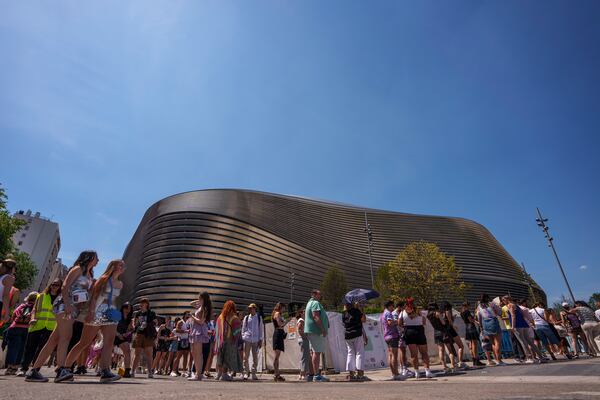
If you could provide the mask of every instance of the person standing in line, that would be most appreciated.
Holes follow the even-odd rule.
[[[574,311],[577,315],[582,323],[581,327],[586,337],[589,350],[589,355],[596,357],[600,356],[600,350],[597,345],[595,339],[600,336],[600,323],[596,320],[595,313],[587,303],[583,301],[576,301]]]
[[[438,303],[429,303],[427,313],[427,318],[434,330],[434,341],[438,348],[438,354],[444,373],[452,373],[456,372],[456,354],[454,350],[452,338],[449,335],[445,321],[443,317],[443,313],[439,308]],[[446,348],[448,352],[450,358],[451,366],[452,367],[448,368],[446,360]]]
[[[398,351],[398,362],[399,366],[398,368],[401,375],[407,378],[414,377],[411,372],[408,368],[407,350],[407,346],[404,337],[404,328],[400,328],[398,325],[399,338]],[[396,307],[392,313],[393,318],[397,323],[400,314],[403,310],[405,305],[405,301],[400,301],[396,303]]]
[[[476,315],[480,325],[482,328],[482,335],[490,340],[496,361],[488,360],[488,365],[492,366],[496,365],[501,366],[507,365],[501,360],[501,338],[500,340],[501,331],[499,323],[497,318],[501,311],[498,306],[491,302],[489,296],[486,294],[481,294],[480,303],[478,306]]]
[[[324,308],[320,302],[321,296],[321,292],[314,288],[311,292],[311,298],[306,305],[304,331],[309,341],[313,353],[312,358],[313,370],[315,374],[312,380],[315,382],[326,382],[330,380],[321,374],[319,369],[321,354],[327,351],[327,335],[329,327],[329,322],[327,314]]]
[[[169,353],[167,359],[166,374],[172,376],[177,376],[176,374],[174,375],[172,366],[177,352],[178,342],[177,336],[175,334],[175,330],[178,324],[181,319],[180,317],[176,317],[173,321],[170,327],[171,329],[171,335],[169,339]]]
[[[345,329],[345,338],[347,349],[347,357],[346,368],[349,374],[347,380],[357,380],[361,381],[365,380],[363,364],[365,350],[365,346],[368,340],[363,329],[363,324],[366,320],[366,317],[358,307],[357,303],[352,304],[345,304],[342,319]]]
[[[300,371],[299,380],[304,381],[312,381],[314,375],[310,351],[310,345],[304,329],[305,322],[304,318],[305,314],[305,310],[301,310],[296,313],[297,322],[298,342],[300,349],[300,357],[301,365]]]
[[[212,314],[212,303],[209,294],[206,292],[201,292],[197,301],[192,302],[192,306],[198,309],[190,315],[192,324],[190,334],[191,353],[195,368],[195,374],[191,375],[187,380],[194,381],[198,381],[202,380],[203,376],[202,372],[204,359],[202,353],[204,344],[209,342],[208,330],[208,326],[207,322]]]
[[[425,334],[426,317],[420,314],[417,309],[412,298],[407,298],[404,310],[400,314],[398,322],[399,326],[405,330],[405,340],[411,355],[415,378],[419,380],[419,353],[425,367],[425,378],[434,378],[430,369],[427,345],[427,340]]]
[[[552,308],[547,308],[548,316],[548,321],[553,332],[559,341],[559,345],[557,347],[556,345],[558,354],[565,356],[569,360],[573,358],[571,353],[570,355],[568,342],[566,338],[568,335],[566,328],[563,326],[562,321],[558,316],[557,318],[556,311]]]
[[[4,332],[4,341],[7,347],[6,360],[7,368],[4,375],[15,375],[17,371],[23,355],[27,338],[28,329],[38,292],[32,292],[26,297],[25,301],[16,308],[11,316],[12,322],[8,329]]]
[[[114,341],[114,345],[120,348],[123,353],[125,370],[124,371],[123,378],[131,378],[131,343],[133,335],[133,329],[131,325],[133,313],[130,303],[126,302],[120,307],[121,318],[117,325],[115,338]]]
[[[171,376],[179,376],[183,375],[179,372],[179,367],[183,357],[183,367],[184,371],[183,376],[186,378],[187,374],[185,370],[187,367],[188,362],[188,358],[190,350],[189,335],[189,331],[186,324],[183,319],[182,319],[177,322],[177,324],[173,333],[177,340],[177,352],[174,360],[173,360]]]
[[[550,355],[553,360],[556,360],[553,347],[559,344],[559,341],[550,328],[550,324],[548,320],[548,314],[543,303],[539,302],[530,310],[530,315],[531,315],[535,325],[535,331],[541,342],[545,346],[546,350]]]
[[[56,360],[58,367],[54,382],[73,381],[73,375],[65,363],[67,352],[73,331],[73,325],[75,320],[82,322],[86,319],[89,312],[90,291],[92,286],[93,269],[99,262],[96,252],[88,250],[81,253],[68,273],[61,289],[61,293],[53,303],[53,312],[56,317],[57,324],[46,344],[40,352],[34,363],[33,367],[28,373],[25,380],[29,382],[45,382],[49,381],[39,371],[47,359],[51,356],[52,352],[56,349]]]
[[[52,311],[52,303],[59,295],[62,284],[62,280],[56,279],[41,293],[37,296],[31,316],[24,352],[21,361],[21,367],[16,375],[19,376],[25,376],[28,370],[30,365],[37,356],[48,340],[52,332],[56,326],[56,321],[54,313]]]
[[[241,336],[241,322],[237,316],[235,303],[231,300],[227,300],[224,305],[221,313],[217,320],[215,334],[215,350],[217,354],[217,365],[219,378],[224,381],[232,381],[233,379],[229,372],[242,372],[243,367],[241,358],[237,349],[237,344],[239,336]]]
[[[526,363],[531,364],[535,362],[534,360],[537,355],[538,362],[545,362],[542,353],[535,343],[532,337],[529,333],[530,326],[528,322],[524,317],[523,312],[517,304],[515,304],[511,296],[505,296],[504,299],[507,309],[511,332],[520,343],[526,356]]]
[[[162,375],[164,371],[163,370],[165,360],[168,356],[169,345],[170,345],[169,339],[171,335],[171,330],[167,327],[168,320],[161,318],[159,326],[157,332],[157,339],[155,347],[155,354],[152,367],[154,375]]]
[[[0,327],[2,327],[6,322],[10,320],[10,307],[11,293],[15,280],[16,261],[9,257],[1,261],[0,268]]]
[[[257,313],[257,305],[253,303],[248,306],[249,313],[244,318],[242,324],[242,338],[244,342],[244,370],[243,379],[246,380],[251,377],[252,380],[258,380],[256,375],[258,363],[258,353],[263,344],[264,330],[262,318]],[[250,371],[249,362],[249,358],[250,352],[252,355],[252,368]]]
[[[580,339],[583,346],[585,352],[589,354],[589,351],[587,343],[587,339],[581,327],[581,322],[578,317],[576,313],[572,310],[570,306],[567,302],[563,302],[562,305],[563,309],[560,313],[561,320],[563,324],[566,328],[569,336],[570,336],[572,343],[573,356],[575,359],[579,358],[579,352],[578,339]]]
[[[143,352],[147,366],[147,377],[151,380],[154,376],[152,369],[153,354],[154,344],[157,334],[156,328],[157,318],[156,314],[150,309],[150,304],[147,298],[140,299],[140,310],[136,311],[133,316],[132,323],[135,334],[135,338],[133,339],[134,357],[132,369],[132,377],[134,377],[137,368],[140,363]]]
[[[442,303],[442,313],[441,317],[443,318],[447,333],[449,337],[449,345],[452,349],[451,351],[457,357],[456,364],[459,368],[464,369],[468,366],[463,362],[464,352],[464,345],[461,339],[458,334],[454,325],[454,319],[453,308],[451,303],[447,301]],[[455,344],[458,348],[458,352],[454,349]]]
[[[525,361],[526,356],[524,350],[521,345],[520,341],[517,339],[515,334],[516,332],[512,325],[511,316],[509,309],[509,303],[508,296],[504,296],[501,300],[502,301],[501,314],[501,318],[510,336],[511,344],[515,361],[521,363]]]
[[[394,302],[390,300],[384,304],[384,309],[381,315],[380,319],[384,332],[384,339],[387,345],[388,351],[388,363],[392,376],[391,380],[403,380],[404,376],[400,375],[398,367],[399,328],[398,323],[393,314],[394,306]]]
[[[66,365],[72,365],[82,352],[90,347],[99,333],[103,339],[103,345],[100,355],[100,383],[107,383],[121,379],[120,375],[111,372],[111,364],[113,345],[118,323],[122,317],[116,307],[115,303],[123,287],[123,282],[119,279],[125,269],[123,260],[113,260],[108,265],[105,272],[99,278],[93,287],[90,302],[90,312],[88,313],[80,341],[75,345],[66,358]]]
[[[279,361],[281,353],[285,351],[285,344],[284,342],[287,335],[284,328],[288,321],[285,320],[283,316],[284,305],[281,303],[277,303],[272,312],[272,319],[274,327],[273,338],[273,348],[275,355],[273,363],[274,369],[274,380],[279,383],[286,380],[279,374]]]
[[[473,367],[486,365],[480,361],[478,352],[479,338],[479,332],[477,326],[476,320],[470,308],[470,304],[468,302],[464,302],[462,308],[461,317],[465,325],[465,339],[469,344],[469,349],[471,353]]]
[[[204,364],[204,374],[206,378],[211,378],[213,377],[210,371],[211,367],[213,363],[215,342],[215,331],[217,314],[213,312],[210,320],[208,323],[208,327],[209,341],[208,346],[204,347],[207,351],[207,358]]]

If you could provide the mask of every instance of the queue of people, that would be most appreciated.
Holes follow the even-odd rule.
[[[122,275],[126,267],[122,260],[111,260],[100,278],[94,279],[93,271],[99,261],[96,251],[84,251],[79,256],[63,281],[56,279],[41,293],[30,292],[23,303],[10,310],[11,295],[16,263],[11,259],[2,261],[0,273],[0,305],[2,320],[10,322],[2,344],[7,346],[5,375],[25,376],[27,382],[48,382],[39,370],[51,358],[56,366],[55,383],[74,381],[76,375],[86,374],[88,367],[96,368],[100,382],[105,383],[134,377],[145,369],[146,378],[163,375],[197,381],[212,377],[210,368],[216,356],[216,380],[231,381],[240,373],[243,380],[257,380],[259,352],[265,343],[265,324],[256,304],[250,303],[243,313],[232,300],[226,301],[220,314],[214,313],[210,295],[204,291],[190,305],[191,310],[174,319],[159,316],[153,311],[147,298],[140,299],[137,312],[128,302],[117,307],[117,299],[123,289]],[[515,301],[510,295],[493,302],[485,293],[480,299],[474,312],[468,302],[463,303],[461,312],[455,312],[451,303],[430,303],[426,310],[419,310],[411,298],[398,302],[386,301],[380,317],[392,380],[402,381],[411,378],[432,378],[425,326],[429,323],[434,329],[433,337],[444,372],[450,373],[467,368],[465,347],[469,348],[473,367],[506,365],[503,360],[501,323],[508,332],[515,361],[521,363],[543,363],[560,358],[578,358],[582,351],[591,357],[600,355],[595,339],[600,337],[600,310],[595,312],[583,300],[571,305],[564,303],[559,314],[539,302],[529,308],[526,300]],[[328,382],[328,378],[322,374],[323,359],[328,347],[329,318],[321,302],[321,292],[315,289],[305,307],[295,315],[299,354],[298,367],[301,381]],[[365,371],[365,348],[369,340],[364,328],[366,317],[361,303],[344,304],[342,320],[347,351],[346,358],[347,381],[368,381]],[[284,303],[276,303],[270,316],[274,327],[272,342],[274,381],[285,381],[280,369],[280,358],[285,349],[288,324]],[[458,333],[456,318],[461,318],[465,326],[464,343]],[[484,355],[487,362],[483,363],[479,354]]]

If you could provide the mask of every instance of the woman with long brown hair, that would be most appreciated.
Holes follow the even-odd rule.
[[[110,369],[113,346],[117,325],[121,318],[120,312],[115,305],[115,301],[123,288],[123,284],[119,279],[125,269],[123,260],[113,260],[109,264],[106,270],[96,282],[92,290],[90,302],[90,310],[80,340],[69,353],[65,361],[66,365],[72,365],[76,360],[82,350],[89,348],[100,330],[105,345],[103,346],[100,361],[101,374],[100,378],[100,382],[104,383],[119,380],[120,376],[112,373]]]
[[[285,347],[284,343],[286,335],[284,328],[287,323],[283,316],[284,305],[281,303],[277,303],[274,308],[272,312],[272,321],[274,326],[273,339],[273,348],[275,355],[273,363],[274,369],[274,381],[285,381],[285,379],[280,375],[279,370],[279,361],[281,353],[285,351]]]
[[[215,334],[215,349],[217,356],[217,366],[220,379],[226,381],[230,381],[233,379],[228,373],[229,371],[234,372],[242,372],[242,362],[237,347],[238,338],[241,334],[241,322],[237,315],[235,303],[229,299],[224,305],[221,313],[217,320]]]
[[[203,344],[209,342],[208,330],[208,326],[207,322],[212,314],[212,305],[210,297],[207,292],[201,292],[197,301],[192,302],[192,306],[198,308],[191,316],[192,324],[189,338],[191,346],[191,352],[196,372],[187,379],[189,380],[202,380],[203,362]]]
[[[73,324],[75,320],[82,322],[87,318],[89,305],[90,291],[92,284],[93,269],[99,262],[96,251],[87,250],[81,253],[69,271],[61,289],[61,293],[54,302],[53,311],[56,317],[57,325],[44,347],[37,357],[33,367],[26,377],[26,381],[33,382],[45,382],[49,380],[40,374],[39,370],[55,349],[58,368],[54,382],[60,382],[73,380],[73,375],[66,365],[65,361],[69,344],[73,331]]]
[[[415,378],[419,379],[419,365],[418,356],[420,354],[425,367],[425,378],[432,378],[433,374],[430,370],[426,336],[424,328],[426,323],[426,318],[419,313],[412,298],[407,298],[405,308],[399,315],[398,324],[400,327],[404,327],[405,337],[405,341],[410,351],[415,374]]]

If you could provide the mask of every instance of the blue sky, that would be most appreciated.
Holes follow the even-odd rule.
[[[21,2],[0,0],[0,130],[3,159],[0,181],[8,190],[10,210],[31,209],[60,222],[63,259],[70,264],[81,249],[97,248],[103,261],[120,256],[148,206],[167,195],[195,189],[233,187],[307,196],[396,211],[467,217],[486,225],[517,261],[523,261],[552,300],[566,291],[551,254],[534,222],[536,205],[549,217],[558,250],[578,298],[600,291],[600,162],[597,153],[600,146],[600,3],[593,1],[467,1],[437,2],[380,1],[183,1]]]

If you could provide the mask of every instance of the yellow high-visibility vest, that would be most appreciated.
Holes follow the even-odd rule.
[[[56,326],[56,321],[55,316],[52,310],[52,302],[50,294],[39,293],[37,297],[36,304],[35,314],[36,322],[29,327],[28,331],[31,332],[37,331],[42,329],[46,329],[52,331]]]

